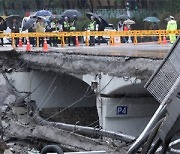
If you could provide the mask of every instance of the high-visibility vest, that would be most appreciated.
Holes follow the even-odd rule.
[[[167,30],[177,30],[177,24],[175,20],[170,20],[167,25]]]
[[[96,30],[95,29],[95,25],[96,21],[92,21],[94,22],[90,22],[89,26],[89,30],[92,31]]]
[[[74,25],[73,27],[72,25],[70,28],[71,31],[74,31],[75,29]]]
[[[73,21],[70,25],[70,31],[75,31],[76,29],[75,25],[75,21]]]
[[[67,30],[69,29],[69,23],[65,21],[63,23],[64,28]]]
[[[58,26],[55,22],[51,22],[51,28],[55,30],[56,32],[58,30]]]

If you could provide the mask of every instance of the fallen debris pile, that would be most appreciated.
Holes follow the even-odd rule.
[[[0,114],[1,118],[0,125],[1,141],[0,148],[2,152],[5,151],[5,153],[20,153],[24,154],[34,150],[40,151],[46,145],[50,144],[54,144],[58,145],[65,151],[82,151],[103,150],[110,154],[111,153],[115,154],[126,153],[127,147],[127,142],[134,140],[128,137],[126,142],[114,140],[109,138],[104,138],[100,137],[92,138],[82,135],[80,130],[81,126],[77,126],[73,131],[71,126],[69,130],[65,130],[59,129],[63,126],[58,123],[46,121],[40,117],[34,101],[26,102],[25,99],[27,97],[22,97],[18,92],[8,81],[4,73],[4,76],[6,80],[6,84],[0,86],[1,87],[0,94],[0,99],[1,103],[0,110]],[[122,136],[122,140],[124,137],[126,140],[126,136]]]

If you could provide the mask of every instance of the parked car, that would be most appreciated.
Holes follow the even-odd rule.
[[[109,24],[108,27],[105,27],[104,31],[116,31],[116,29],[115,29],[113,24]],[[103,38],[105,38],[108,42],[110,38],[110,37],[111,36],[103,36]]]

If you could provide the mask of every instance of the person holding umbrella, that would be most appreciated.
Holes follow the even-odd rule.
[[[31,45],[32,44],[34,48],[36,45],[35,38],[34,37],[30,37],[29,40]],[[28,30],[28,32],[32,33],[36,31],[35,24],[35,22]]]
[[[11,32],[14,33],[19,33],[19,26],[15,17],[13,20]],[[18,45],[19,38],[15,38],[15,42],[16,48]]]
[[[58,32],[59,30],[59,24],[57,19],[53,19],[51,22],[51,32]],[[58,45],[58,37],[50,37],[50,46],[54,45],[52,46],[57,47],[58,47],[57,43]]]
[[[70,30],[70,26],[68,17],[66,16],[64,17],[64,21],[62,27],[62,28],[64,32],[68,32]],[[70,38],[68,37],[67,36],[68,46],[70,46]],[[66,42],[66,37],[65,40]]]
[[[170,21],[168,21],[167,28],[167,30],[171,30],[172,31],[177,30],[177,22],[175,21],[173,16],[170,16]],[[170,42],[172,45],[176,40],[176,35],[174,34],[169,34]]]
[[[45,27],[44,22],[40,17],[37,18],[36,27],[36,32],[41,33],[43,33],[45,31]],[[39,39],[39,46],[43,46],[43,39],[41,36]]]
[[[76,26],[77,16],[75,15],[73,15],[73,18],[71,22],[70,20],[70,31],[75,31],[76,30]],[[70,36],[70,42],[73,42],[74,47],[76,44],[76,36],[72,36],[71,38]]]
[[[95,31],[96,29],[96,22],[93,15],[92,17],[91,15],[91,21],[88,27],[89,30],[91,31]],[[95,37],[94,36],[90,36],[90,45],[88,46],[95,46]]]
[[[153,30],[159,30],[158,24],[155,22],[153,22],[152,29]],[[156,36],[152,36],[152,40],[154,41],[158,41],[158,37]]]
[[[5,27],[4,20],[2,19],[0,19],[0,33],[3,33],[4,29],[5,31]],[[3,46],[4,45],[3,38],[2,36],[1,41],[1,45]]]

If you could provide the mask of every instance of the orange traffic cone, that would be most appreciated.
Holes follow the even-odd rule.
[[[31,51],[31,47],[30,44],[29,39],[27,39],[26,51]]]
[[[23,39],[19,38],[19,42],[18,46],[21,47],[22,47],[23,43],[22,45],[22,40]]]
[[[164,36],[163,39],[162,43],[165,44],[167,44],[166,36]]]
[[[46,38],[44,40],[43,47],[43,51],[46,52],[48,51],[48,46]]]
[[[79,45],[78,37],[76,35],[76,41],[75,39],[76,43],[75,41],[76,45],[76,46],[80,46]]]

